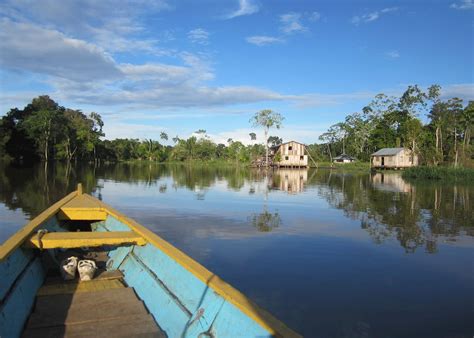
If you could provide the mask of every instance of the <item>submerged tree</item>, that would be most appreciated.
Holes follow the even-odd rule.
[[[268,135],[269,129],[274,127],[278,129],[282,126],[282,124],[284,117],[278,113],[273,111],[269,109],[265,109],[258,112],[250,119],[250,121],[254,127],[262,126],[264,130],[264,135],[266,155],[266,166],[268,166]]]

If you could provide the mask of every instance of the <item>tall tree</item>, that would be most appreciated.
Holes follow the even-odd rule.
[[[35,112],[24,121],[22,126],[30,138],[35,140],[39,148],[40,153],[44,161],[46,162],[50,159],[49,156],[52,139],[56,136],[61,129],[63,115],[61,111],[57,110],[42,109]]]
[[[284,118],[282,115],[269,109],[265,109],[258,112],[250,119],[250,121],[254,127],[259,127],[257,126],[263,127],[264,131],[264,135],[266,156],[266,166],[268,166],[268,134],[270,128],[274,128],[279,129],[282,125]]]

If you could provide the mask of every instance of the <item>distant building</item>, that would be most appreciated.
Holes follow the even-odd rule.
[[[271,155],[273,165],[280,167],[308,167],[308,155],[304,153],[306,152],[306,148],[304,144],[295,141],[291,141],[282,144],[276,147],[273,147],[270,152],[270,157]]]
[[[418,157],[415,153],[414,155],[411,150],[404,148],[384,148],[379,150],[371,155],[371,168],[387,168],[394,169],[405,168],[419,165],[418,164]]]
[[[351,163],[356,161],[356,158],[350,156],[346,154],[342,154],[338,156],[333,158],[333,162],[336,163]]]

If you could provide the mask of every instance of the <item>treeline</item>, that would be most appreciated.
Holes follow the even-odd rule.
[[[358,112],[348,115],[344,121],[333,125],[319,138],[323,144],[309,146],[315,157],[325,157],[331,161],[334,156],[345,153],[367,162],[371,154],[381,148],[402,146],[410,149],[418,155],[422,164],[434,165],[443,164],[451,164],[455,165],[472,163],[474,153],[472,144],[474,116],[474,101],[469,101],[466,106],[460,98],[453,98],[446,100],[441,100],[440,96],[441,86],[433,85],[425,91],[416,86],[411,86],[399,97],[388,96],[384,94],[377,95],[371,103]]]
[[[182,139],[177,136],[172,138],[173,146],[162,144],[169,139],[167,133],[161,132],[159,136],[161,142],[151,139],[124,139],[102,140],[104,124],[100,115],[94,112],[87,115],[80,111],[63,107],[47,96],[41,96],[36,98],[22,110],[15,108],[10,110],[0,121],[0,158],[8,158],[21,163],[29,163],[52,160],[83,161],[87,162],[145,160],[162,162],[171,161],[204,160],[202,161],[222,160],[248,162],[252,159],[265,153],[264,146],[259,144],[246,146],[240,142],[229,139],[227,144],[215,144],[208,136],[205,130],[199,130],[192,136],[186,139]],[[269,142],[282,141],[276,137],[271,137]]]
[[[171,139],[173,146],[163,144],[170,138],[163,132],[156,136],[160,141],[152,139],[124,139],[104,140],[102,116],[94,112],[87,115],[80,111],[63,107],[47,96],[41,96],[36,98],[22,110],[14,108],[0,119],[0,158],[10,158],[17,162],[32,162],[53,160],[80,161],[86,162],[147,160],[160,162],[171,161],[228,161],[246,163],[265,155],[265,143],[246,145],[228,138],[227,144],[217,144],[210,139],[205,130],[199,130],[186,140],[176,136]],[[474,114],[474,102],[470,101],[466,106],[460,98],[440,100],[440,86],[434,85],[423,91],[417,85],[409,87],[399,98],[379,93],[362,111],[348,115],[343,122],[334,124],[318,139],[322,142],[308,145],[307,150],[316,161],[332,161],[333,157],[344,153],[355,157],[361,161],[369,161],[371,153],[385,147],[406,147],[418,154],[421,163],[430,165],[447,164],[462,164],[472,166],[474,152],[472,143]],[[278,136],[269,136],[266,145],[275,146],[283,142]],[[249,133],[250,140],[256,140],[256,133]],[[268,120],[263,125],[268,133]]]

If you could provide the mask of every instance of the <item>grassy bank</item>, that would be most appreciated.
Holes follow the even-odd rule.
[[[441,167],[428,166],[421,166],[409,168],[403,171],[402,177],[408,179],[419,179],[438,180],[461,181],[469,181],[474,182],[474,169],[468,168]]]
[[[321,162],[317,162],[318,166],[318,168],[329,168],[336,169],[357,170],[369,170],[370,168],[370,163],[368,162],[359,162],[347,163],[343,164],[341,163]],[[315,164],[311,163],[309,164],[312,166]]]

